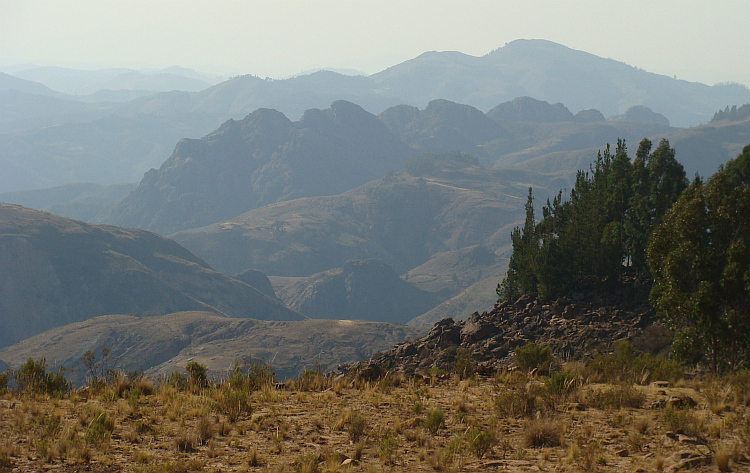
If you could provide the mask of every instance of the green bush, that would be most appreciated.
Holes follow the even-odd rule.
[[[207,367],[195,361],[191,361],[187,363],[185,369],[189,375],[189,380],[191,385],[197,388],[204,388],[207,384]]]
[[[183,391],[187,385],[187,378],[178,371],[174,370],[167,379],[167,384],[179,391]]]
[[[249,391],[261,390],[265,386],[269,386],[276,382],[276,376],[271,365],[259,360],[248,358],[241,362],[237,359],[234,364],[227,380],[232,387],[237,388],[245,389]]]
[[[367,427],[367,420],[365,416],[361,413],[357,411],[353,411],[349,417],[348,422],[348,432],[350,441],[355,444],[365,435]]]
[[[550,373],[554,359],[548,346],[542,346],[532,342],[529,342],[522,346],[516,347],[514,351],[517,366],[521,369],[528,372],[536,369],[541,373]]]
[[[56,373],[47,372],[47,366],[46,359],[42,358],[36,361],[30,358],[21,367],[14,372],[14,378],[20,392],[25,392],[51,394],[61,395],[71,390],[71,384],[64,376],[64,368],[60,367]]]

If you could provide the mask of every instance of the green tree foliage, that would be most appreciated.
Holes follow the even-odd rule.
[[[537,292],[544,300],[569,289],[576,280],[591,280],[601,288],[612,287],[618,284],[625,269],[631,267],[641,276],[648,276],[645,253],[648,236],[667,210],[687,185],[683,168],[675,159],[675,153],[666,140],[662,140],[657,149],[651,152],[652,143],[644,138],[640,145],[635,159],[631,163],[624,140],[618,140],[614,153],[608,146],[597,158],[588,171],[579,171],[569,197],[566,201],[561,192],[544,206],[542,220],[536,225],[531,188],[526,206],[526,220],[522,229],[516,228],[511,235],[513,250],[506,277],[496,290],[500,298],[511,300],[524,293]]]
[[[720,121],[736,121],[743,120],[750,117],[750,104],[745,104],[738,108],[735,104],[730,108],[728,105],[725,110],[721,110],[717,111],[710,122],[713,123]]]
[[[708,362],[714,372],[725,372],[747,364],[750,359],[750,314],[748,304],[750,297],[750,145],[735,159],[730,161],[704,183],[697,177],[663,219],[663,223],[654,230],[648,245],[648,263],[655,278],[650,298],[660,314],[666,316],[669,326],[676,334],[672,350],[685,361]]]

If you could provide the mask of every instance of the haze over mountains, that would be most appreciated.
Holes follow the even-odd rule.
[[[74,363],[82,351],[112,344],[133,369],[172,370],[194,357],[224,366],[244,352],[275,357],[268,347],[279,343],[300,347],[278,358],[284,373],[296,373],[314,349],[331,351],[326,366],[364,356],[418,330],[391,323],[425,327],[445,317],[461,318],[491,308],[510,253],[510,231],[523,220],[528,189],[533,188],[537,208],[561,190],[569,189],[578,170],[585,169],[605,145],[624,138],[632,155],[641,138],[669,139],[688,174],[708,176],[750,141],[749,117],[707,122],[726,105],[750,102],[750,90],[740,85],[705,86],[657,75],[545,41],[516,41],[483,57],[431,52],[371,76],[346,76],[326,70],[278,81],[242,75],[209,87],[210,79],[178,68],[147,75],[117,69],[91,74],[40,68],[0,76],[0,199],[103,225],[93,225],[11,205],[0,205],[0,305],[5,329],[0,347],[39,335],[2,353],[15,360],[42,345],[61,360]],[[365,319],[374,325],[351,325],[308,319]],[[163,340],[149,337],[149,323],[166,328]],[[50,82],[53,75],[60,92],[29,79]],[[233,321],[226,316],[270,321]]]
[[[0,165],[13,171],[14,179],[0,178],[0,192],[55,186],[73,182],[92,181],[104,184],[132,182],[150,168],[159,166],[179,138],[198,138],[212,131],[229,118],[241,119],[258,108],[276,109],[295,121],[311,108],[325,109],[335,100],[348,100],[373,113],[378,114],[390,107],[404,104],[424,108],[431,100],[442,99],[473,106],[485,112],[500,104],[525,96],[551,103],[562,103],[573,113],[595,109],[606,117],[624,114],[631,106],[645,106],[665,116],[673,126],[692,126],[708,122],[715,111],[728,105],[750,103],[750,91],[744,86],[734,84],[709,86],[652,74],[610,59],[605,59],[542,40],[518,40],[479,58],[455,52],[430,52],[370,76],[347,76],[327,71],[281,80],[266,80],[250,76],[236,77],[198,92],[168,91],[123,102],[101,101],[90,103],[68,96],[40,92],[38,83],[25,82],[25,86],[0,81]],[[133,149],[132,137],[147,130],[156,138]],[[76,174],[94,170],[94,162],[101,179],[75,178]],[[65,125],[64,139],[42,127]],[[106,118],[108,126],[97,125]]]

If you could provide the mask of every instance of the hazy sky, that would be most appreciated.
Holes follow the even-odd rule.
[[[479,57],[515,39],[545,39],[662,74],[711,84],[732,81],[750,85],[750,0],[618,0],[483,1],[411,0],[296,0],[292,1],[178,0],[0,0],[0,60],[3,64],[28,62],[79,67],[114,67],[156,68],[175,65],[228,74],[250,73],[262,77],[282,78],[304,70],[323,67],[356,69],[370,74],[432,50],[456,50]]]

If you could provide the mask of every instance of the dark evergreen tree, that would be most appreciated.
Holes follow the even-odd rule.
[[[506,277],[496,290],[499,298],[504,299],[514,299],[527,292],[536,292],[537,288],[536,274],[534,267],[539,247],[538,242],[533,204],[533,195],[532,188],[530,188],[525,206],[526,216],[523,229],[515,228],[511,234],[511,238],[514,250],[510,258]]]
[[[569,289],[574,283],[584,280],[592,282],[600,289],[612,288],[621,281],[623,272],[630,266],[646,274],[645,247],[650,231],[686,185],[685,175],[681,165],[674,160],[674,151],[664,139],[652,154],[650,140],[641,141],[634,163],[630,161],[624,140],[618,140],[614,154],[608,144],[587,171],[579,171],[568,200],[564,200],[561,192],[544,206],[542,220],[535,226],[531,190],[527,204],[527,217],[523,230],[516,228],[511,235],[513,250],[506,279],[498,286],[498,297],[512,299],[526,292],[537,292],[544,300]]]
[[[654,278],[651,300],[658,312],[666,317],[669,325],[676,334],[672,350],[684,360],[708,362],[714,372],[730,371],[747,364],[750,357],[750,256],[750,145],[735,159],[730,161],[705,183],[697,178],[679,198],[672,209],[664,215],[662,224],[653,231],[648,246],[648,263]]]

